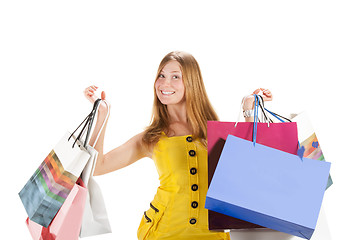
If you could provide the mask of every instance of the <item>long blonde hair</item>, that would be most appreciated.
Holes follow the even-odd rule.
[[[206,147],[207,145],[207,121],[212,120],[217,121],[218,117],[211,104],[208,98],[203,81],[199,65],[193,56],[188,53],[180,51],[174,51],[169,53],[164,57],[159,65],[155,81],[155,83],[161,71],[168,62],[174,60],[179,63],[183,78],[183,82],[185,89],[186,111],[187,121],[191,128],[193,139],[199,138]],[[167,108],[167,106],[161,103],[157,96],[154,83],[154,99],[151,122],[149,126],[145,128],[145,133],[143,137],[143,142],[148,148],[152,145],[156,144],[160,137],[162,131],[168,131],[170,123]]]

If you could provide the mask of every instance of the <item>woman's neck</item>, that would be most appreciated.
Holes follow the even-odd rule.
[[[167,107],[170,120],[170,124],[179,122],[182,123],[187,123],[186,108],[186,104],[184,103],[180,104],[172,105],[168,105]]]

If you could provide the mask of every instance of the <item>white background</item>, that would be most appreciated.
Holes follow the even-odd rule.
[[[17,194],[41,162],[67,130],[74,130],[92,108],[83,95],[83,90],[88,86],[94,84],[105,90],[112,109],[105,137],[105,152],[115,148],[143,129],[150,121],[153,98],[153,85],[158,64],[167,53],[174,50],[186,51],[192,54],[199,62],[209,97],[222,121],[235,121],[239,111],[241,98],[259,87],[269,88],[274,96],[273,102],[268,104],[268,108],[285,115],[306,110],[309,114],[327,161],[332,162],[331,174],[335,184],[326,192],[323,203],[333,240],[356,239],[358,234],[359,198],[358,191],[360,166],[358,152],[359,135],[358,88],[355,84],[359,79],[360,54],[359,15],[360,10],[358,1],[221,1],[95,1],[19,1],[14,0],[0,2],[0,75],[2,95],[1,130],[1,235],[7,239],[31,239],[25,224],[26,213]],[[128,167],[97,178],[103,190],[114,233],[87,239],[136,239],[136,231],[144,210],[148,208],[158,185],[157,172],[151,159],[143,159]]]

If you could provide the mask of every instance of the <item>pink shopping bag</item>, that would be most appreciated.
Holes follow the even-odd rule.
[[[34,240],[74,240],[78,239],[82,222],[82,219],[84,210],[85,202],[87,195],[87,190],[84,185],[83,181],[79,178],[77,182],[72,189],[69,195],[60,209],[53,220],[50,224],[48,228],[46,228],[34,222],[27,218],[26,223],[31,235]]]

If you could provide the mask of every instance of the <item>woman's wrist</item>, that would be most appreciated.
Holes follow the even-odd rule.
[[[245,111],[254,109],[254,103],[255,97],[252,95],[247,96],[244,100],[243,109]]]

